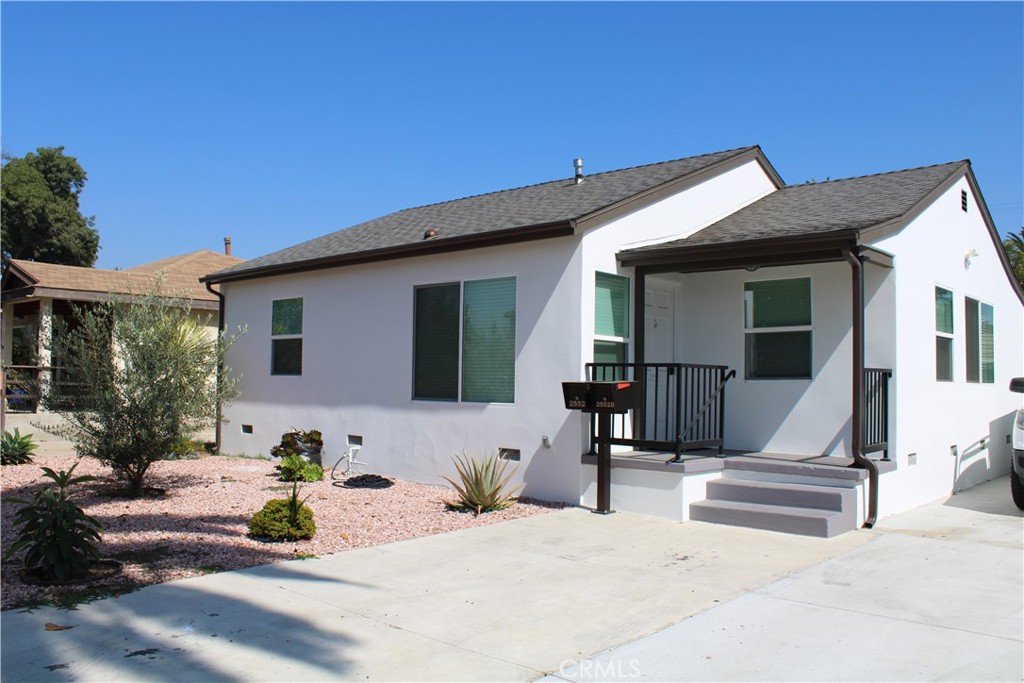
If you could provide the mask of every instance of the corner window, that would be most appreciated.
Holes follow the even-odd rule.
[[[936,340],[936,381],[953,381],[953,292],[940,287],[935,287],[935,318]]]
[[[595,276],[595,316],[593,358],[594,363],[608,363],[621,364],[627,362],[629,337],[630,283],[629,278],[612,274],[597,272]],[[601,379],[614,379],[606,374],[600,375]]]
[[[417,287],[415,291],[413,399],[421,399],[495,403],[514,403],[515,354],[516,278],[508,277]]]
[[[303,298],[273,300],[271,340],[271,375],[302,375],[302,336]]]
[[[968,382],[983,383],[994,383],[994,310],[992,306],[965,296],[966,348],[966,377]]]
[[[745,378],[750,379],[810,379],[812,364],[811,278],[748,282],[744,286]]]

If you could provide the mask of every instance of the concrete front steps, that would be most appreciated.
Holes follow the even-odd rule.
[[[788,461],[741,457],[725,459],[722,477],[706,482],[707,499],[689,504],[690,519],[715,523],[776,531],[786,533],[828,538],[854,530],[859,526],[857,498],[861,482],[866,479],[866,471],[858,469]]]

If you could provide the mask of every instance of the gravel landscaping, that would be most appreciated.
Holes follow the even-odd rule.
[[[146,483],[165,492],[137,500],[114,496],[116,486],[108,468],[91,459],[82,459],[74,475],[90,474],[100,479],[80,485],[74,500],[103,525],[103,555],[123,561],[124,569],[119,577],[83,586],[58,589],[25,585],[17,575],[22,566],[18,555],[2,564],[2,610],[41,601],[56,602],[79,599],[81,595],[120,593],[146,585],[205,574],[342,551],[546,513],[563,505],[523,500],[505,510],[478,515],[448,510],[442,501],[451,496],[451,488],[395,480],[394,485],[384,489],[351,489],[329,480],[302,484],[301,494],[314,513],[318,532],[312,540],[281,543],[263,543],[247,537],[247,521],[270,499],[288,497],[292,484],[279,481],[272,461],[213,455],[197,459],[155,462]],[[4,552],[15,541],[12,517],[19,505],[9,502],[10,497],[28,498],[47,482],[39,468],[67,469],[78,460],[68,456],[36,456],[32,464],[3,466],[0,472],[0,492],[2,496],[2,545]]]

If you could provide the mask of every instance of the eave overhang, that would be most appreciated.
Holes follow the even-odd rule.
[[[385,248],[260,267],[235,273],[215,273],[201,278],[199,282],[224,283],[354,265],[458,251],[573,235],[577,229],[575,221],[568,220],[445,239],[437,239]]]
[[[865,250],[860,246],[857,230],[846,230],[831,233],[779,238],[768,238],[736,242],[667,246],[663,248],[645,248],[641,250],[620,252],[617,256],[622,266],[643,268],[647,273],[670,272],[685,273],[768,267],[840,261],[844,260],[844,250]],[[871,249],[876,256],[871,260],[883,265],[886,260],[883,252]],[[893,263],[890,255],[887,266]]]

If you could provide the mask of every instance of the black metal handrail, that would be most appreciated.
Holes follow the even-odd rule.
[[[889,415],[889,405],[888,390],[889,380],[893,373],[891,369],[873,368],[864,368],[864,391],[865,395],[864,416],[864,453],[883,451],[883,459],[888,459]]]
[[[718,412],[718,420],[715,426],[719,435],[718,446],[721,453],[722,448],[721,437],[724,426],[724,401],[716,400],[724,390],[726,383],[732,378],[736,376],[736,370],[729,370],[724,376],[701,407],[690,421],[686,428],[681,431],[678,439],[680,443],[686,443],[686,438],[695,428],[708,425],[705,419],[705,415],[711,407],[717,404]],[[678,462],[680,458],[678,450],[676,456],[671,462]]]
[[[643,399],[640,406],[629,415],[616,415],[613,420],[611,444],[674,452],[677,459],[682,451],[704,448],[722,448],[724,429],[724,403],[723,386],[727,376],[733,376],[726,366],[676,363],[589,363],[585,365],[587,381],[638,381]],[[596,422],[592,416],[590,453],[595,452]]]

